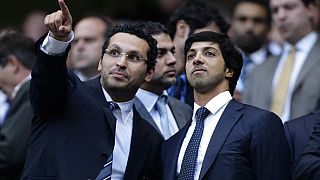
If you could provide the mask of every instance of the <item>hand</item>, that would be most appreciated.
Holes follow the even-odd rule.
[[[72,17],[70,13],[68,8],[65,3],[64,0],[58,0],[59,6],[60,6],[60,10],[51,14],[47,15],[44,20],[44,23],[48,28],[50,32],[50,36],[57,40],[63,41],[67,41],[69,39],[67,39],[69,34],[72,30]]]

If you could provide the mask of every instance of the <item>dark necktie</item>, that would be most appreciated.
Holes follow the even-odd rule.
[[[112,169],[112,162],[113,158],[113,154],[112,152],[108,159],[106,164],[104,164],[103,168],[100,172],[96,179],[97,180],[107,180],[111,179]],[[108,104],[111,111],[113,111],[117,109],[121,109],[120,108],[118,104],[111,101],[109,101]]]
[[[197,110],[195,117],[196,117],[196,126],[191,138],[186,149],[182,162],[181,167],[180,173],[178,176],[178,180],[193,180],[194,178],[195,170],[197,161],[199,145],[200,143],[204,128],[204,119],[209,115],[210,111],[204,107],[202,107]]]

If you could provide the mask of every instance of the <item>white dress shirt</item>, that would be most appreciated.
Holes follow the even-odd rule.
[[[161,125],[161,121],[159,112],[158,112],[156,107],[156,103],[159,97],[159,96],[151,92],[141,89],[139,89],[136,94],[136,97],[140,100],[147,110],[155,122],[157,126],[163,135],[163,130]],[[174,117],[168,104],[166,104],[166,109],[168,118],[169,128],[170,134],[173,135],[177,132],[178,132],[179,129],[176,122]],[[163,91],[163,95],[168,95],[166,91]]]
[[[283,123],[289,120],[290,118],[291,101],[293,92],[294,91],[294,87],[299,74],[305,62],[310,51],[316,42],[317,40],[317,35],[315,32],[311,32],[313,33],[310,33],[295,44],[296,52],[295,54],[294,65],[292,72],[286,99],[285,101],[285,105],[284,110],[281,116],[280,116],[283,122]],[[279,63],[276,69],[274,77],[272,83],[272,96],[273,92],[273,91],[277,84],[279,80],[279,79],[283,66],[292,46],[288,43],[284,44],[283,52],[280,59]]]
[[[210,111],[209,115],[205,118],[204,123],[204,129],[202,137],[200,143],[198,153],[197,161],[194,178],[195,180],[199,179],[199,177],[201,169],[210,140],[217,124],[220,119],[221,116],[227,105],[232,98],[229,92],[230,91],[224,91],[213,98],[203,107],[205,107]],[[194,131],[196,125],[195,112],[201,107],[195,103],[194,102],[194,106],[192,122],[187,132],[182,144],[178,158],[177,167],[177,174],[181,173],[180,172],[182,161],[188,144]]]
[[[131,139],[132,135],[133,123],[133,100],[126,102],[116,103],[119,105],[120,109],[114,110],[113,113],[117,120],[116,120],[115,143],[113,153],[112,171],[111,178],[113,180],[119,180],[123,179],[128,159],[130,150]],[[102,88],[102,89],[107,101],[113,101],[106,91]]]
[[[125,171],[129,155],[132,134],[133,124],[133,99],[132,101],[117,103],[121,109],[115,110],[114,109],[113,113],[117,120],[116,122],[115,139],[115,143],[113,153],[112,171],[111,180],[122,180],[124,176]],[[68,42],[58,41],[52,38],[48,35],[40,47],[43,52],[50,55],[59,55],[64,53],[69,44],[74,38],[73,31],[69,35]],[[104,94],[107,101],[113,101],[106,91],[102,88]]]

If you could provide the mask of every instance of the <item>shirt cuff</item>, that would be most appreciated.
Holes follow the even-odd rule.
[[[64,54],[68,46],[74,38],[74,33],[75,32],[71,31],[68,36],[68,41],[66,42],[57,40],[49,36],[49,32],[48,34],[42,43],[40,49],[45,53],[49,55],[59,55]]]

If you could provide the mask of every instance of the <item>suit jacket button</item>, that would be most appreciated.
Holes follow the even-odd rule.
[[[106,160],[107,158],[107,153],[106,152],[102,152],[100,156],[100,157],[102,160]]]

